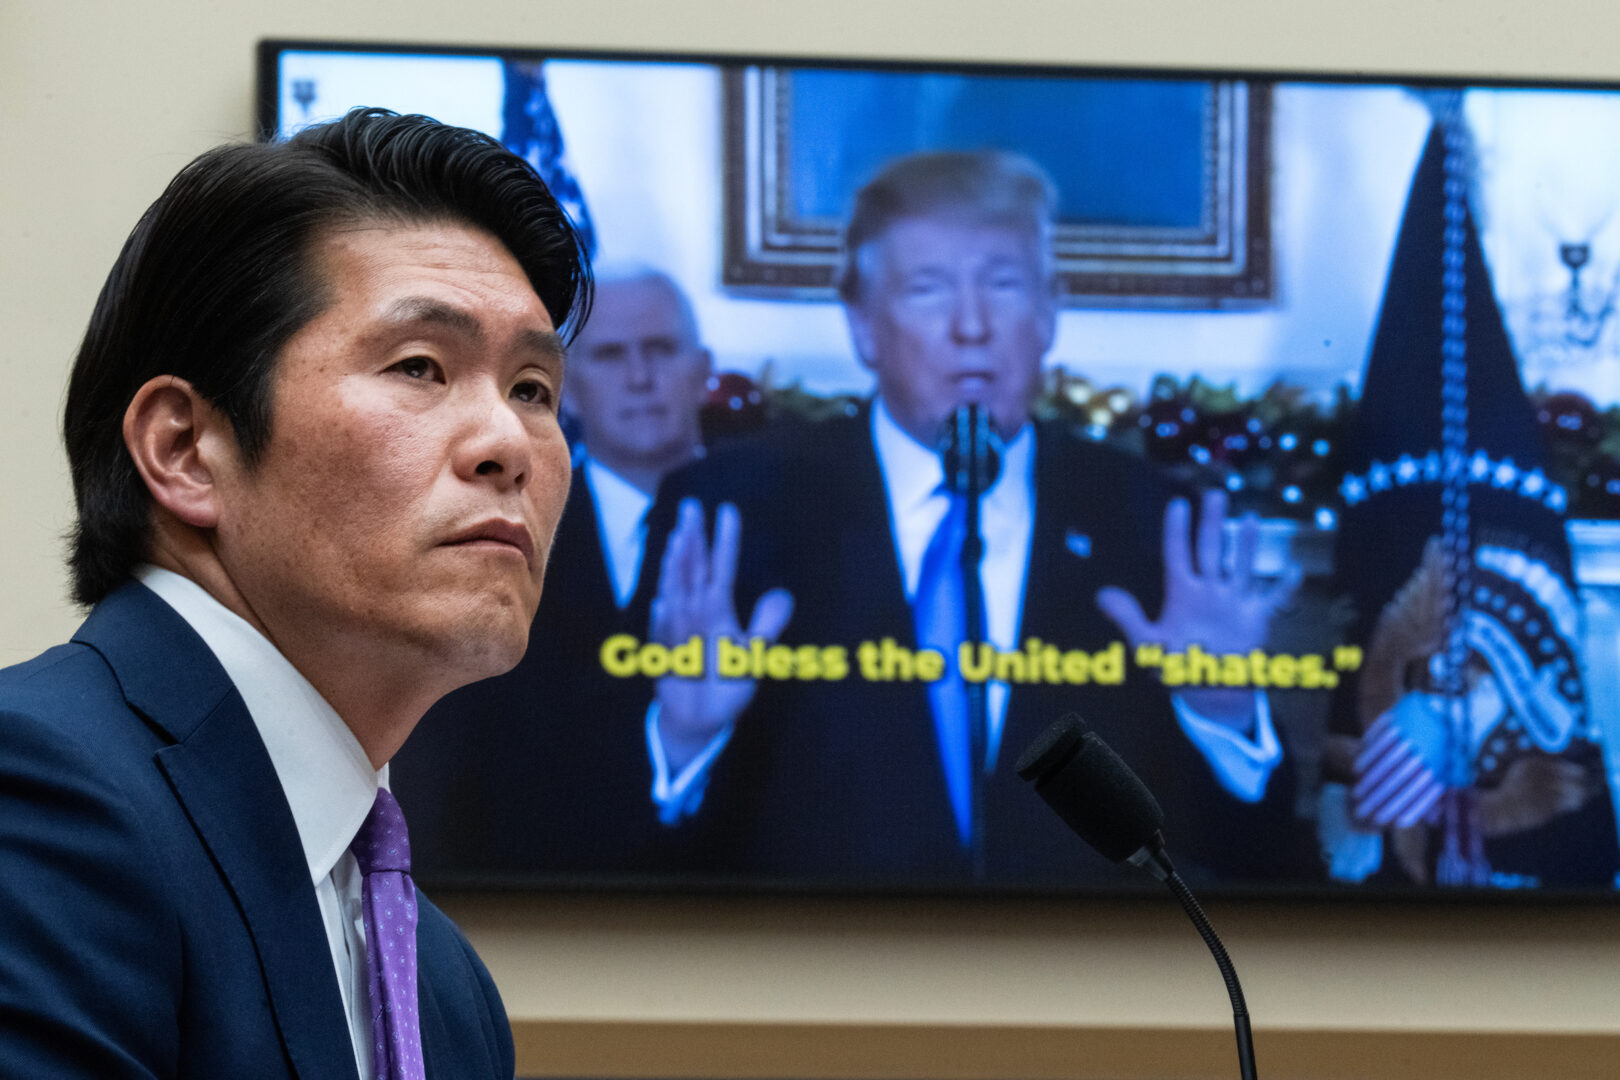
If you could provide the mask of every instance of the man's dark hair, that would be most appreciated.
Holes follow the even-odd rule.
[[[170,374],[186,379],[229,420],[247,467],[257,464],[270,436],[273,366],[285,343],[333,300],[317,264],[317,242],[332,227],[366,223],[453,223],[477,227],[494,235],[513,255],[560,332],[571,338],[588,311],[591,281],[581,236],[531,166],[482,133],[378,109],[355,109],[336,122],[309,127],[283,142],[226,146],[207,152],[186,166],[140,219],[106,279],[72,370],[64,414],[64,432],[78,512],[69,559],[74,600],[91,606],[127,579],[148,552],[151,504],[149,494],[122,439],[123,416],[137,389],[153,377]]]

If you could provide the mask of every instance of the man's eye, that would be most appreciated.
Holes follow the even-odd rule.
[[[438,371],[438,365],[431,359],[419,356],[404,359],[393,365],[391,368],[412,379],[425,379],[434,378]]]
[[[514,399],[523,403],[536,404],[550,404],[552,397],[550,390],[543,382],[536,380],[525,380],[514,385],[511,395]]]
[[[903,290],[904,297],[909,300],[919,302],[934,302],[940,300],[948,295],[949,289],[945,282],[932,278],[921,278],[907,282]]]

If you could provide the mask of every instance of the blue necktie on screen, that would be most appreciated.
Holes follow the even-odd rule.
[[[961,555],[967,532],[967,498],[961,494],[951,494],[949,508],[925,550],[913,610],[918,648],[935,649],[946,657],[946,677],[928,684],[928,693],[944,775],[960,841],[965,847],[971,840],[972,796],[970,716],[967,689],[959,670],[957,648],[967,635],[967,615]],[[979,625],[984,625],[982,596]]]

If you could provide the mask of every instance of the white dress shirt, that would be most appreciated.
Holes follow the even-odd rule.
[[[646,515],[653,502],[653,498],[607,467],[589,456],[584,461],[584,478],[589,488],[596,515],[599,538],[618,607],[623,609],[633,596],[640,572],[646,537]]]
[[[372,806],[379,786],[386,786],[387,768],[375,771],[353,733],[320,694],[264,636],[192,580],[148,564],[139,569],[136,576],[189,624],[217,658],[242,698],[261,737],[290,806],[324,924],[361,1080],[374,1080],[360,871],[349,847]]]
[[[1016,651],[1033,532],[1035,439],[1033,425],[1027,423],[1004,445],[1000,475],[981,500],[980,531],[985,546],[980,571],[986,610],[986,638],[1000,651]],[[909,604],[915,597],[925,550],[949,508],[949,498],[942,492],[943,466],[937,452],[914,439],[897,424],[880,397],[871,408],[871,436],[883,478],[896,552]],[[1281,754],[1265,695],[1257,692],[1254,736],[1248,737],[1227,726],[1200,717],[1176,694],[1171,699],[1181,730],[1206,758],[1223,787],[1238,800],[1256,803],[1262,796]],[[653,797],[663,823],[673,824],[696,811],[701,802],[710,768],[731,734],[728,728],[677,775],[670,776],[657,733],[656,702],[647,719],[647,736],[654,774]],[[998,758],[1009,692],[1006,682],[987,682],[987,766],[993,769]],[[1076,597],[1075,604],[1090,603],[1090,598]]]

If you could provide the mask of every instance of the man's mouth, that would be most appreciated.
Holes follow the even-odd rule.
[[[534,541],[527,527],[520,522],[496,518],[478,523],[447,541],[447,546],[485,546],[511,548],[520,553],[531,570],[534,566],[535,548]]]
[[[954,377],[958,400],[962,404],[976,404],[984,401],[994,380],[991,374],[974,372],[961,374]]]

